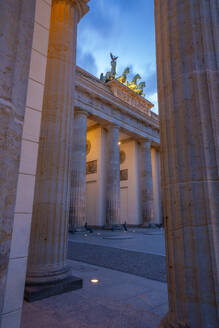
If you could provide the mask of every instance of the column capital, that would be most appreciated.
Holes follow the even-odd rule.
[[[137,140],[139,141],[138,142],[142,145],[150,145],[151,147],[152,139],[148,138],[141,138]]]
[[[109,123],[104,127],[108,130],[112,129],[116,129],[120,130],[120,126],[114,123]]]
[[[84,115],[88,116],[89,114],[87,111],[79,108],[76,108],[75,111],[75,116],[78,115]]]
[[[89,9],[88,2],[91,0],[53,0],[54,3],[63,2],[63,1],[66,2],[70,3],[76,9],[78,13],[78,23],[84,15],[89,11]]]
[[[84,15],[89,11],[89,9],[88,2],[91,0],[69,0],[72,2],[73,6],[75,6],[77,8],[78,14],[78,23]]]

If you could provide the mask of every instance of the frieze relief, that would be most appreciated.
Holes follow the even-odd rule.
[[[97,173],[97,160],[92,160],[94,161],[88,161],[86,164],[86,175],[93,174]]]
[[[120,181],[127,181],[128,179],[128,169],[122,169],[124,170],[120,170]]]

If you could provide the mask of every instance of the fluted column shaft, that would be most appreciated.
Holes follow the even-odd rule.
[[[142,203],[142,221],[143,225],[153,222],[154,214],[153,191],[153,182],[152,171],[151,150],[151,141],[147,140],[143,140],[145,141],[141,141],[141,177],[142,195],[141,199]]]
[[[0,313],[2,308],[7,271],[11,244],[17,183],[20,160],[21,146],[27,89],[34,24],[35,4],[35,0],[9,0],[7,1],[0,1],[0,153],[0,186],[1,190],[0,195]]]
[[[71,195],[70,206],[69,225],[70,229],[75,228],[73,229],[79,230],[84,227],[86,220],[86,153],[87,131],[87,112],[78,110],[75,113],[74,127],[73,140],[72,163],[71,174]]]
[[[112,226],[120,224],[120,166],[120,152],[118,143],[119,141],[119,127],[115,125],[108,126],[107,145],[107,182],[106,189],[107,187],[106,194],[106,226]]]
[[[161,136],[162,182],[166,236],[168,289],[169,299],[169,312],[160,327],[179,327],[179,321],[191,328],[219,328],[219,259],[218,255],[219,245],[219,153],[219,118],[218,114],[219,102],[219,27],[218,0],[173,0],[169,1],[155,0],[157,59],[158,84]]]
[[[29,254],[27,278],[27,283],[47,282],[64,278],[69,274],[66,265],[67,238],[70,198],[70,163],[72,147],[73,115],[73,101],[75,70],[75,55],[77,22],[81,13],[77,5],[82,1],[58,0],[52,0],[49,46],[46,73],[40,140],[35,190]]]

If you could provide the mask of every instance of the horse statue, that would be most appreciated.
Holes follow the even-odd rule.
[[[128,66],[124,71],[122,75],[117,78],[117,79],[120,83],[125,84],[127,83],[127,75],[130,71],[130,69]]]
[[[132,81],[127,83],[127,86],[131,89],[133,90],[136,89],[137,85],[137,81],[141,79],[141,76],[138,74],[137,74],[133,77]]]
[[[118,59],[118,55],[117,57],[115,56],[111,53],[110,52],[111,62],[111,71],[108,71],[105,76],[101,72],[100,79],[101,81],[106,82],[110,81],[114,79],[115,79],[116,73],[116,63],[117,65],[116,60]]]
[[[143,92],[143,88],[145,88],[146,84],[145,82],[140,82],[137,86],[135,90],[134,90],[138,95],[142,95],[145,96],[145,94]]]

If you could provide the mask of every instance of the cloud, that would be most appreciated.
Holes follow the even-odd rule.
[[[110,2],[103,0],[94,0],[90,5],[90,10],[86,16],[86,20],[82,20],[82,21],[79,25],[79,33],[92,33],[98,34],[99,37],[103,39],[110,38],[115,30],[117,29],[117,22],[119,21],[120,11],[119,5],[117,1],[110,0]]]
[[[154,104],[154,108],[153,106],[151,110],[156,113],[158,114],[158,106],[159,108],[158,103],[158,95],[156,91],[155,93],[154,93],[149,96],[146,95],[146,97],[150,102]]]
[[[79,47],[77,47],[77,52],[76,59],[77,65],[81,67],[89,72],[94,75],[96,75],[98,70],[94,56],[91,53],[87,52],[83,52],[81,48]]]
[[[150,74],[150,75],[145,78],[146,84],[146,91],[148,95],[150,95],[154,94],[157,90],[157,76],[156,71],[155,71]]]

